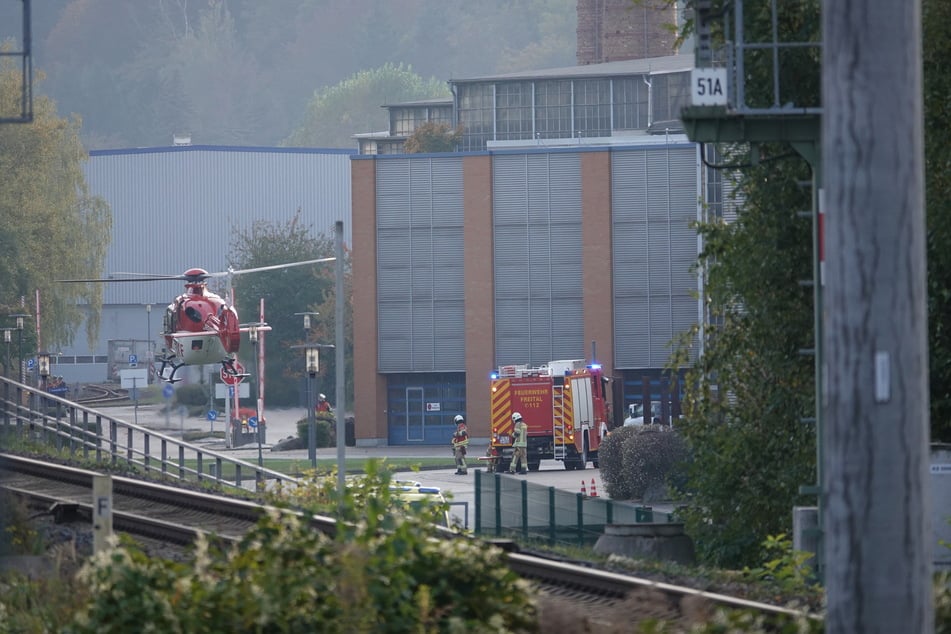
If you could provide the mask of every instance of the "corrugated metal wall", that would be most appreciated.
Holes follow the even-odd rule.
[[[378,368],[380,372],[465,371],[465,351],[462,158],[458,156],[440,157],[402,157],[377,160],[377,258]]]
[[[178,274],[195,267],[217,272],[226,269],[234,229],[245,230],[257,219],[290,220],[300,208],[304,223],[332,239],[334,221],[344,220],[345,239],[349,244],[351,207],[350,158],[354,151],[331,149],[212,147],[208,145],[93,151],[84,169],[90,193],[106,200],[114,215],[111,240],[103,274],[122,272]],[[73,345],[62,348],[63,355],[106,355],[109,339],[157,339],[165,306],[184,290],[181,282],[106,284],[100,332],[95,348],[89,349],[81,325]],[[63,366],[71,380],[103,381],[104,369]],[[145,304],[152,305],[151,315],[146,313]]]
[[[315,231],[332,239],[334,221],[343,219],[346,242],[350,234],[350,151],[271,148],[238,148],[203,146],[176,147],[92,152],[85,171],[91,193],[102,197],[110,204],[113,214],[112,240],[104,272],[143,272],[155,274],[178,274],[194,266],[216,272],[227,269],[229,245],[236,230],[247,229],[256,219],[290,220],[300,208],[303,221]],[[142,304],[156,301],[157,296],[170,300],[182,290],[180,282],[145,284],[107,284],[104,301],[108,304]]]
[[[615,367],[620,368],[662,368],[667,363],[671,350],[669,344],[675,335],[687,330],[698,321],[697,278],[689,269],[696,261],[698,247],[696,231],[689,225],[696,220],[700,195],[698,173],[700,168],[697,147],[692,144],[673,144],[612,152],[612,201],[614,292]]]
[[[498,364],[521,364],[540,365],[554,359],[584,357],[580,159],[578,153],[550,153],[499,154],[493,157],[494,269],[495,291],[495,353]]]

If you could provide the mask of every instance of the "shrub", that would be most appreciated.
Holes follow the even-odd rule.
[[[324,416],[318,415],[316,419],[315,431],[316,435],[316,446],[320,448],[332,447],[335,446],[335,421]],[[305,418],[297,421],[297,437],[303,441],[305,448],[309,441],[309,420]]]
[[[640,499],[646,501],[662,499],[666,496],[669,480],[679,475],[678,465],[687,458],[686,446],[680,434],[665,426],[648,425],[624,427],[614,430],[605,440],[599,449],[599,464],[607,492],[614,499]]]
[[[198,406],[205,406],[209,401],[209,393],[205,385],[199,384],[180,385],[175,391],[175,399],[177,403],[181,405],[197,407]]]
[[[233,548],[218,552],[202,539],[190,566],[150,560],[127,549],[113,549],[96,557],[81,573],[94,598],[76,617],[72,631],[77,633],[138,631],[145,622],[152,631],[187,632],[537,632],[537,613],[528,585],[507,567],[501,550],[470,539],[436,539],[436,527],[406,507],[396,514],[388,477],[372,468],[360,488],[337,497],[332,477],[309,485],[320,490],[312,498],[331,504],[348,523],[341,523],[334,538],[313,529],[305,519],[273,510]]]

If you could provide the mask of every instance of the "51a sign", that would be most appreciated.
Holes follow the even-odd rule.
[[[697,106],[724,106],[728,104],[727,89],[727,68],[696,68],[691,71],[691,104]]]

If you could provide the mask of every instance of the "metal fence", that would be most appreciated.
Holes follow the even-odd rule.
[[[285,474],[185,442],[181,439],[163,434],[38,390],[34,387],[0,377],[0,426],[0,449],[7,443],[20,439],[43,443],[100,465],[127,466],[146,473],[174,479],[213,483],[224,487],[244,489],[292,483],[297,484],[298,480]]]
[[[474,533],[487,537],[503,537],[542,542],[552,546],[557,544],[587,547],[593,545],[603,533],[605,526],[615,524],[652,524],[673,522],[671,514],[631,502],[592,497],[529,482],[523,479],[475,470],[475,506]]]

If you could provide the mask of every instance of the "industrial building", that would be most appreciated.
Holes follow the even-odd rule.
[[[453,416],[465,413],[472,437],[489,437],[489,374],[503,364],[538,366],[557,359],[584,359],[602,364],[613,383],[613,406],[617,413],[646,398],[663,403],[666,416],[676,415],[677,392],[666,369],[673,340],[703,321],[702,285],[693,268],[700,246],[693,223],[706,214],[722,214],[722,192],[717,173],[704,167],[701,147],[687,140],[676,117],[686,103],[692,56],[681,55],[581,65],[576,67],[452,80],[453,121],[462,131],[460,152],[441,154],[370,153],[360,137],[362,153],[352,158],[352,197],[356,414],[357,444],[442,444],[451,436]],[[421,104],[391,104],[396,111],[434,106]],[[413,132],[405,127],[389,139],[398,143]],[[414,120],[430,121],[428,111]],[[377,147],[387,139],[376,133]]]

